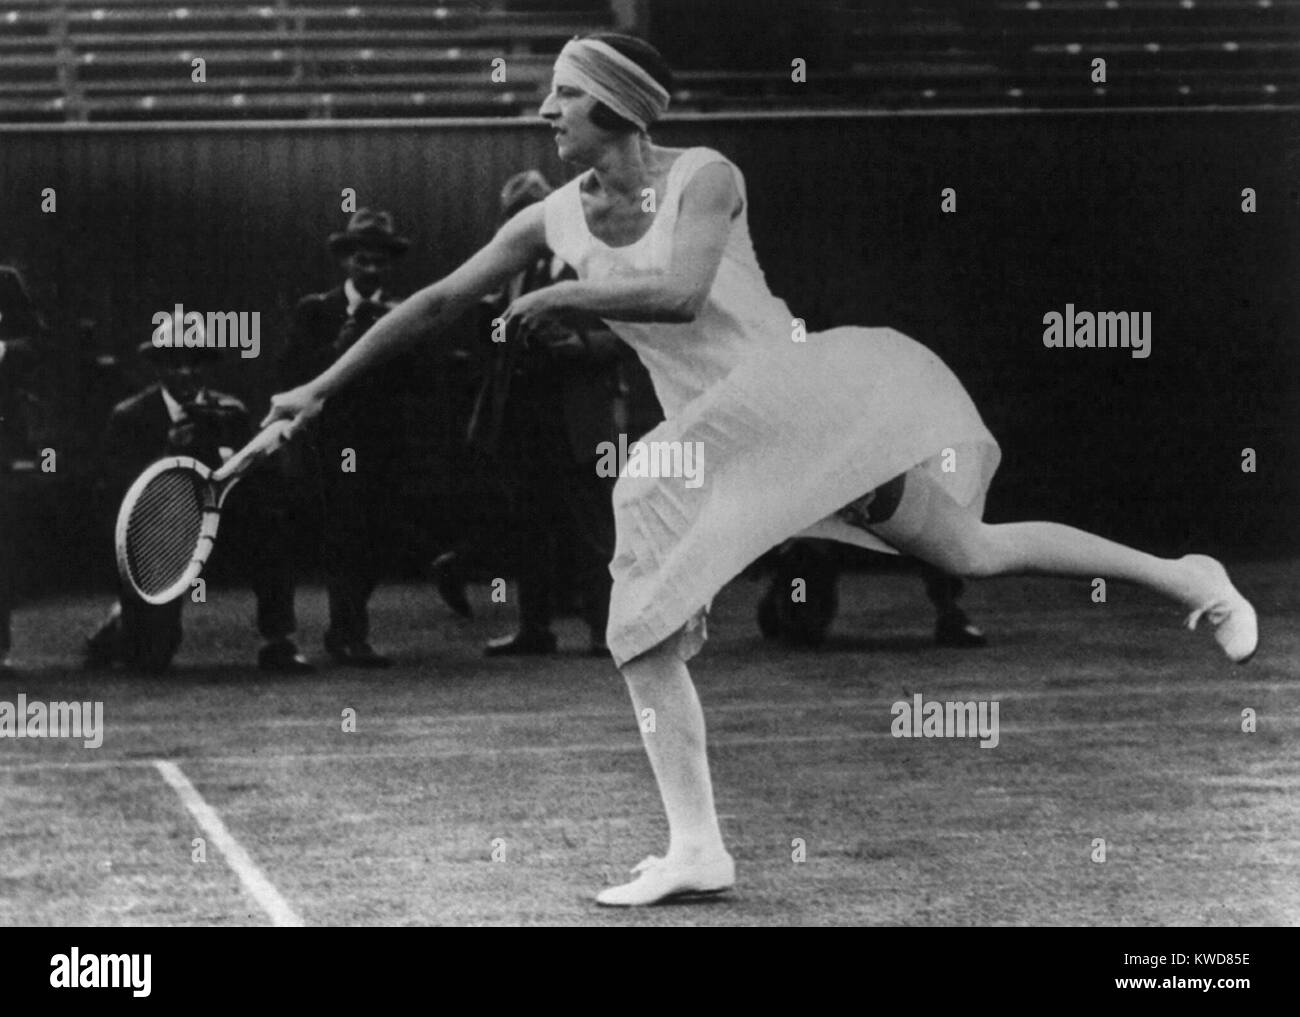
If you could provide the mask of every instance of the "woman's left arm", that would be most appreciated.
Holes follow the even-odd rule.
[[[705,303],[718,270],[734,217],[740,206],[740,195],[729,165],[714,162],[698,171],[684,188],[667,268],[612,279],[565,281],[520,296],[507,311],[506,319],[517,318],[526,326],[546,314],[569,309],[593,312],[603,318],[623,321],[679,323],[692,321]]]

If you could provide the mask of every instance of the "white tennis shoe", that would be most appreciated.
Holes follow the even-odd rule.
[[[730,889],[735,884],[735,866],[733,858],[725,852],[698,862],[685,863],[649,855],[631,871],[639,874],[638,878],[628,883],[603,890],[595,897],[598,905],[614,907],[648,906],[674,898],[717,894]]]
[[[1257,615],[1250,603],[1234,588],[1223,565],[1215,559],[1201,555],[1188,555],[1183,559],[1205,572],[1215,588],[1215,593],[1202,606],[1191,612],[1187,620],[1188,628],[1194,630],[1203,614],[1214,627],[1214,637],[1229,659],[1238,664],[1247,663],[1256,651],[1258,643]]]

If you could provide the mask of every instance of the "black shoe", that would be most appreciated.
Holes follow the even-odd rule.
[[[377,653],[369,643],[363,641],[350,643],[334,643],[326,641],[326,649],[330,656],[338,663],[366,669],[383,669],[391,666],[391,660],[387,657]]]
[[[533,655],[548,655],[556,652],[557,642],[554,634],[546,630],[529,632],[525,631],[491,640],[485,645],[484,652],[487,657]]]
[[[269,641],[261,647],[258,654],[258,666],[260,670],[291,674],[313,674],[317,669],[301,653],[298,647],[291,639]]]
[[[443,601],[456,615],[467,618],[472,617],[472,609],[467,599],[465,587],[466,581],[459,557],[455,551],[445,553],[434,560],[431,566],[431,574],[436,588]]]
[[[152,676],[161,676],[171,668],[172,654],[144,654],[138,657],[130,658],[123,660],[123,666],[129,671]]]
[[[87,645],[83,653],[82,666],[84,670],[93,672],[111,669],[115,661],[113,655]]]
[[[116,612],[109,620],[83,642],[82,667],[88,671],[97,671],[110,669],[119,658],[120,640],[120,625],[119,616]]]
[[[944,647],[967,648],[985,647],[989,641],[981,630],[970,622],[964,614],[940,617],[936,623],[935,638],[937,645]]]

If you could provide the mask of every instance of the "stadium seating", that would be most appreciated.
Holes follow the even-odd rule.
[[[450,0],[437,5],[402,0],[378,4],[350,2],[178,3],[174,0],[73,0],[60,6],[21,0],[0,2],[0,86],[0,115],[7,119],[90,120],[458,114],[514,115],[541,102],[554,53],[573,33],[610,25],[608,5],[580,0],[561,0],[557,5],[496,5]],[[504,58],[504,81],[491,75],[497,58]],[[203,59],[201,82],[193,61]]]
[[[564,40],[578,31],[612,27],[618,20],[609,0],[442,0],[436,5],[410,0],[265,0],[255,3],[166,0],[0,0],[0,119],[70,121],[149,119],[329,118],[342,116],[513,115],[532,112],[543,97],[552,56]],[[979,5],[927,0],[912,3],[841,0],[823,7],[805,6],[803,23],[773,14],[766,45],[723,38],[715,50],[701,49],[684,14],[651,34],[679,69],[676,109],[700,111],[870,107],[884,109],[1137,106],[1280,105],[1300,101],[1300,0],[1002,0]],[[793,82],[788,57],[815,36],[818,59],[805,81]],[[1092,62],[1106,60],[1106,82],[1093,81]],[[495,59],[505,58],[505,81],[491,79]],[[194,59],[204,60],[203,82],[194,81]],[[723,10],[726,0],[689,0]]]
[[[829,25],[820,26],[818,52],[838,57],[834,65],[809,67],[806,82],[792,83],[788,56],[782,66],[760,70],[737,48],[699,52],[678,76],[682,93],[677,104],[712,110],[854,106],[887,109],[970,108],[1065,108],[1109,106],[1278,106],[1300,100],[1300,0],[1012,0],[978,5],[927,1],[901,3],[842,0],[825,8]],[[776,52],[800,54],[799,40],[780,47],[765,47],[767,63],[777,63]],[[814,25],[795,22],[787,28],[793,41],[809,38]],[[1093,59],[1106,60],[1106,82],[1093,81]]]

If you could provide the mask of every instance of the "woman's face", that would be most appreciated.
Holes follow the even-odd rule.
[[[586,166],[592,165],[610,141],[612,135],[595,126],[589,116],[596,103],[594,97],[574,86],[555,83],[540,108],[540,115],[550,123],[555,133],[558,154],[562,160]]]

